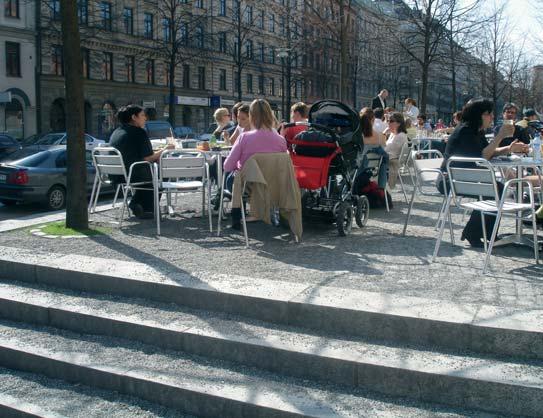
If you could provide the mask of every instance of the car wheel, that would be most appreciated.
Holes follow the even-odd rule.
[[[49,210],[59,210],[65,207],[66,201],[66,191],[64,187],[56,185],[58,186],[54,186],[48,191],[46,205]]]
[[[4,199],[0,199],[0,203],[1,203],[6,206],[15,206],[17,203],[17,201],[13,200]]]

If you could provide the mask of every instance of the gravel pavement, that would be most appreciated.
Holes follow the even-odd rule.
[[[473,249],[458,240],[464,222],[460,210],[453,217],[457,246],[451,246],[447,232],[437,262],[430,263],[436,236],[434,227],[440,203],[436,198],[417,199],[406,238],[401,236],[407,206],[400,191],[393,192],[394,208],[388,213],[384,210],[372,210],[367,226],[360,230],[355,225],[349,237],[339,237],[333,225],[321,223],[305,223],[303,243],[295,244],[288,230],[259,223],[249,223],[250,248],[246,249],[241,235],[228,230],[219,237],[207,229],[207,219],[199,216],[200,196],[180,196],[175,215],[164,219],[162,226],[162,236],[156,237],[154,221],[129,218],[120,230],[114,223],[119,211],[110,210],[92,215],[91,220],[95,223],[112,227],[107,235],[78,240],[53,240],[34,236],[24,229],[0,233],[0,245],[59,253],[87,255],[115,260],[136,261],[148,264],[165,273],[182,271],[197,277],[208,275],[233,275],[377,292],[445,300],[462,303],[475,303],[522,308],[540,308],[543,304],[543,267],[535,264],[532,250],[524,247],[508,246],[496,249],[491,261],[492,271],[488,276],[482,276],[483,249]],[[505,221],[499,233],[513,230],[512,221]]]

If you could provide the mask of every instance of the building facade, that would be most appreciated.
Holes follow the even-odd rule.
[[[16,138],[20,139],[36,133],[37,129],[36,110],[36,90],[35,75],[37,59],[35,37],[35,6],[34,2],[22,0],[0,0],[0,128],[0,132],[6,132]]]
[[[285,72],[285,61],[277,56],[285,32],[285,22],[280,9],[286,7],[280,2],[265,5],[260,2],[234,2],[230,0],[205,0],[188,2],[174,12],[181,16],[173,17],[167,6],[180,4],[174,0],[124,0],[98,2],[81,0],[79,4],[79,18],[82,52],[85,102],[85,131],[105,139],[115,127],[114,113],[121,106],[132,103],[156,108],[159,119],[168,119],[170,67],[172,34],[179,39],[175,56],[174,75],[175,92],[173,96],[176,125],[192,126],[198,133],[204,131],[212,120],[213,106],[219,104],[229,106],[239,100],[249,101],[255,98],[266,98],[280,114]],[[61,131],[65,129],[65,103],[62,48],[58,0],[48,0],[41,3],[39,23],[40,54],[39,79],[41,98],[40,131]],[[299,100],[302,92],[293,88],[291,100]],[[177,25],[175,31],[171,30],[172,21]]]

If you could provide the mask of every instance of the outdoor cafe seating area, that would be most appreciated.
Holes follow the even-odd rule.
[[[440,252],[445,246],[458,245],[458,230],[454,230],[451,214],[461,215],[463,219],[469,210],[483,210],[484,216],[513,217],[509,222],[502,221],[500,229],[485,232],[490,242],[484,249],[486,256],[481,258],[481,266],[485,273],[492,272],[492,253],[494,248],[505,245],[519,244],[528,247],[524,252],[533,251],[534,260],[539,261],[538,245],[532,244],[537,241],[536,225],[524,225],[522,220],[533,219],[536,206],[542,201],[541,189],[522,180],[522,174],[528,171],[540,174],[541,164],[528,157],[515,155],[488,161],[484,160],[474,161],[485,170],[456,170],[449,168],[449,178],[446,187],[447,195],[440,195],[434,185],[441,177],[440,167],[444,159],[439,151],[425,148],[421,143],[409,143],[402,149],[399,185],[392,193],[394,204],[392,208],[373,209],[383,221],[392,212],[403,219],[403,231],[397,234],[396,240],[416,233],[419,227],[418,219],[411,216],[414,207],[424,208],[428,204],[428,219],[434,226],[435,249],[429,258],[431,262],[440,263]],[[222,159],[228,154],[230,146],[219,143],[212,150],[178,148],[164,153],[159,164],[144,163],[152,174],[152,184],[142,185],[131,181],[131,172],[134,167],[124,168],[120,154],[114,148],[102,147],[96,148],[93,154],[96,173],[95,192],[109,174],[123,175],[125,179],[121,186],[120,197],[112,205],[116,208],[118,225],[122,229],[127,214],[126,205],[131,192],[141,187],[150,188],[155,195],[156,214],[155,221],[157,235],[161,235],[161,225],[165,217],[172,217],[180,200],[201,203],[194,207],[203,214],[201,227],[206,229],[210,236],[221,232],[221,223],[227,215],[232,202],[220,200],[226,204],[217,212],[212,210],[211,197],[220,190],[209,174],[209,163],[218,162],[217,166],[222,168]],[[504,198],[500,199],[496,187],[496,180],[506,181]],[[251,229],[256,228],[255,224],[249,224],[249,232],[245,229],[246,245],[250,247]],[[372,166],[372,175],[378,175],[380,160]],[[362,238],[368,229],[362,228],[355,232],[358,239]],[[97,199],[91,199],[90,212],[94,209]],[[507,181],[512,169],[518,174]],[[304,223],[304,227],[311,229],[313,225]],[[367,224],[371,228],[371,216]],[[471,193],[470,199],[464,196]],[[248,208],[247,215],[252,213]]]

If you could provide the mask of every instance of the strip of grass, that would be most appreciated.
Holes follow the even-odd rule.
[[[87,229],[78,230],[66,227],[65,221],[60,221],[47,224],[45,227],[41,228],[43,232],[49,235],[64,236],[90,236],[103,235],[108,233],[110,229],[103,227],[95,227]]]

